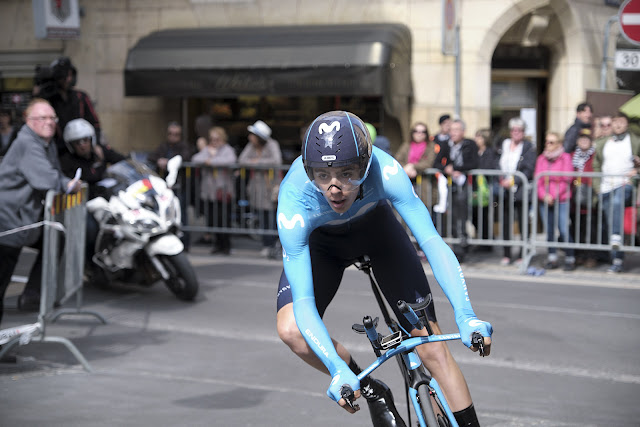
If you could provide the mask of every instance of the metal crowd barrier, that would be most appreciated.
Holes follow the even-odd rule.
[[[560,242],[557,235],[552,242],[547,241],[544,226],[540,227],[539,203],[536,193],[539,180],[554,175],[570,177],[574,185],[584,178],[605,177],[599,173],[542,173],[530,182],[521,171],[506,176],[501,170],[479,169],[468,171],[463,183],[456,182],[437,169],[428,169],[421,175],[417,176],[414,182],[416,193],[426,205],[438,232],[450,246],[466,246],[508,247],[512,258],[521,258],[520,271],[524,273],[532,259],[541,248],[572,248],[584,250],[612,250],[606,235],[607,214],[603,211],[602,195],[589,186],[587,215],[571,216],[574,243]],[[183,166],[181,186],[177,191],[182,197],[184,206],[193,208],[183,229],[187,232],[202,232],[244,234],[257,239],[264,235],[278,235],[275,225],[276,203],[272,194],[252,195],[248,185],[257,175],[263,179],[269,192],[276,191],[289,166],[261,166],[231,165],[223,167],[206,167],[186,162]],[[231,195],[211,203],[201,196],[205,176],[223,180]],[[640,252],[634,232],[620,247],[621,251]],[[253,206],[251,200],[260,197],[264,200],[271,200],[267,208]],[[573,198],[570,203],[574,206],[564,215],[572,215],[583,200]],[[521,188],[518,194],[501,186],[503,180],[511,180],[512,189]],[[579,233],[585,229],[592,230],[587,239]],[[637,186],[634,186],[632,200],[638,200]],[[263,217],[258,212],[262,210],[266,212]],[[201,223],[209,217],[210,223]],[[538,234],[539,230],[545,232],[544,236]],[[632,222],[637,222],[635,215]]]
[[[624,175],[607,174],[591,172],[543,172],[534,177],[532,185],[534,193],[531,215],[533,228],[529,244],[531,248],[530,255],[534,256],[538,248],[544,248],[575,249],[589,251],[611,251],[612,246],[608,236],[613,233],[609,228],[609,221],[614,219],[614,203],[610,204],[607,210],[604,205],[604,194],[593,189],[592,182],[593,177],[603,179],[607,177],[620,178],[625,178]],[[548,215],[549,209],[553,206],[557,206],[560,202],[560,196],[556,196],[552,205],[546,202],[541,203],[536,196],[538,185],[541,180],[545,188],[549,187],[549,177],[567,177],[572,187],[584,186],[586,191],[574,193],[568,201],[566,209],[561,214],[560,209],[553,209],[553,221],[556,229],[552,231],[554,238],[549,242],[547,238],[547,222],[539,220],[541,215]],[[632,179],[631,184],[631,193],[630,202],[627,206],[623,206],[617,214],[622,228],[622,240],[618,250],[622,252],[640,252],[637,237],[638,207],[640,203],[638,197],[638,179]],[[562,222],[569,224],[569,231],[572,242],[561,241],[557,225]],[[538,236],[536,226],[542,224],[543,236]],[[625,221],[628,228],[625,232]]]
[[[180,178],[180,187],[174,190],[181,196],[183,212],[186,217],[186,224],[182,227],[185,232],[197,232],[226,233],[238,235],[246,235],[257,240],[264,235],[277,236],[276,222],[277,192],[280,182],[289,169],[290,165],[262,166],[250,166],[237,164],[215,167],[200,165],[193,163],[183,163]],[[213,191],[208,191],[207,185],[215,187]],[[203,190],[209,197],[203,197]],[[252,203],[258,198],[258,204]]]
[[[88,193],[87,185],[83,185],[82,190],[76,194],[58,194],[52,190],[46,193],[43,227],[43,252],[42,279],[39,314],[37,323],[0,331],[0,336],[6,344],[0,352],[0,358],[16,344],[26,345],[33,339],[42,342],[54,342],[63,344],[76,358],[88,372],[92,372],[90,365],[74,345],[65,337],[47,336],[47,324],[55,322],[60,316],[70,314],[93,315],[106,324],[105,318],[96,312],[82,310],[82,292],[84,265],[85,243],[86,204]],[[57,308],[75,295],[76,297],[76,309],[61,309]]]

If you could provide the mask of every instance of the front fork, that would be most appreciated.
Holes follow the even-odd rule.
[[[418,416],[420,426],[426,426],[426,423],[422,416],[422,412],[419,408],[417,389],[421,385],[426,384],[431,389],[435,390],[437,396],[444,396],[443,392],[435,379],[428,374],[426,370],[422,367],[422,362],[416,350],[407,353],[403,353],[402,357],[409,374],[409,395]],[[450,421],[452,427],[459,427],[445,397],[437,400],[446,414]],[[432,398],[432,404],[437,402]]]

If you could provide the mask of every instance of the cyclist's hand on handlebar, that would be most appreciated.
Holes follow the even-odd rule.
[[[358,378],[352,371],[347,368],[336,371],[333,377],[327,393],[330,398],[335,401],[346,410],[351,413],[355,413],[359,408],[355,405],[350,405],[342,394],[344,386],[348,386],[353,393],[353,400],[354,400],[360,397],[360,384]]]
[[[474,351],[478,351],[478,346],[473,346],[471,340],[473,332],[477,332],[484,337],[484,354],[485,356],[490,354],[491,336],[493,332],[493,328],[489,322],[482,321],[474,316],[469,316],[458,323],[462,342]]]
[[[353,391],[351,387],[347,384],[344,384],[340,390],[342,397],[337,403],[349,412],[352,413],[358,412],[360,408],[359,404],[355,403],[356,399],[361,396],[360,390]]]

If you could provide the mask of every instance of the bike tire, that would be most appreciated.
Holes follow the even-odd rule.
[[[424,384],[418,386],[417,392],[418,396],[420,409],[422,413],[424,420],[428,427],[440,427],[434,411],[428,385]]]
[[[170,290],[178,299],[186,301],[192,301],[196,296],[198,292],[199,286],[195,273],[184,251],[172,256],[162,255],[158,256],[162,263],[169,272],[170,278],[164,282]]]

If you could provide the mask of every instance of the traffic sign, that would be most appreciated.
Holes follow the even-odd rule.
[[[640,0],[626,0],[619,9],[619,21],[622,33],[632,44],[640,45]]]

